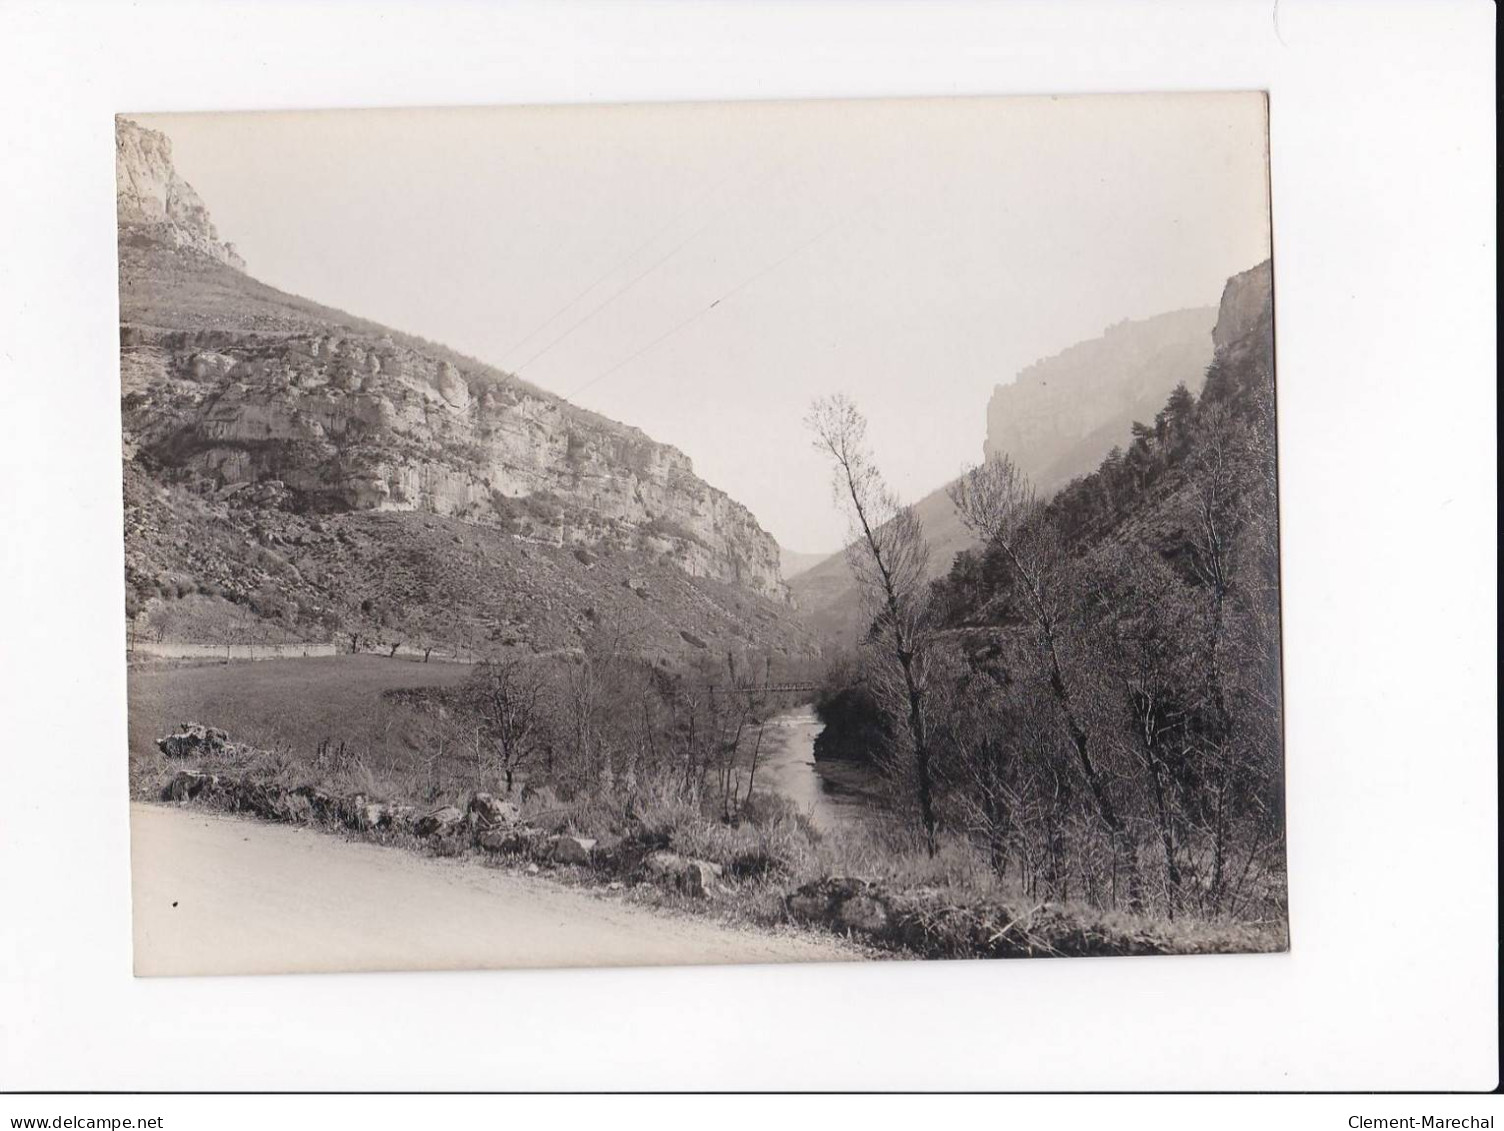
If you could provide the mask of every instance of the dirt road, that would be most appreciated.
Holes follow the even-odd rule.
[[[565,888],[546,879],[512,875],[471,860],[440,860],[309,830],[162,806],[132,805],[132,852],[135,966],[137,975],[307,972],[831,961],[857,957],[835,939],[736,930],[703,921],[649,912],[606,896]]]

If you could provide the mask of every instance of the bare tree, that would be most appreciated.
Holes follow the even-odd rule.
[[[564,680],[565,712],[576,772],[590,789],[610,793],[615,786],[617,756],[624,753],[629,770],[634,755],[631,723],[641,692],[632,686],[633,659],[638,655],[641,619],[609,618],[598,623],[584,641],[579,657],[566,667]]]
[[[847,549],[847,559],[860,589],[874,615],[872,636],[892,662],[885,674],[895,676],[903,703],[921,820],[930,855],[936,851],[936,819],[927,714],[927,568],[929,549],[919,518],[911,507],[901,505],[878,471],[866,446],[866,420],[852,401],[843,395],[815,400],[806,422],[815,437],[815,447],[830,457],[834,465],[833,486],[837,497],[843,502],[858,536]]]
[[[1041,640],[1050,690],[1060,710],[1079,765],[1098,814],[1116,844],[1127,850],[1131,884],[1136,882],[1137,866],[1132,844],[1100,770],[1080,705],[1061,660],[1062,637],[1069,607],[1059,583],[1063,553],[1043,517],[1041,506],[1030,482],[1006,454],[997,453],[953,483],[948,493],[965,525],[1005,557],[1022,592],[1022,610],[1031,620]]]
[[[491,767],[502,776],[507,793],[513,790],[515,775],[541,746],[548,715],[545,681],[537,665],[516,659],[480,664],[471,679],[470,689],[479,722],[479,738],[491,752]]]

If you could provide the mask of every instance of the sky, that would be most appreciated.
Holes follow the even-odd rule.
[[[176,168],[201,194],[223,238],[235,242],[253,276],[277,287],[451,346],[684,450],[701,477],[745,504],[789,550],[834,552],[849,532],[803,422],[813,398],[844,391],[865,411],[876,462],[904,500],[919,499],[981,458],[988,396],[1024,368],[1122,320],[1217,303],[1226,279],[1269,256],[1265,102],[1260,93],[131,115],[172,139]]]

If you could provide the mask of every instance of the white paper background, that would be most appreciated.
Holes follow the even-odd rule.
[[[0,677],[0,1088],[1487,1088],[1496,1082],[1497,997],[1493,9],[1488,5],[1283,3],[880,4],[0,4],[0,586],[6,599]],[[1292,951],[1288,956],[1172,959],[139,981],[130,975],[112,132],[115,111],[1251,88],[1271,90],[1283,513]]]

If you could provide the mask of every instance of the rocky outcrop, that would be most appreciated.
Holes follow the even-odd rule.
[[[1049,495],[1074,478],[1093,471],[1114,447],[1129,444],[1133,421],[1151,422],[1175,386],[1183,382],[1192,393],[1200,392],[1215,351],[1226,340],[1240,340],[1256,321],[1269,286],[1267,262],[1228,281],[1220,308],[1206,307],[1173,312],[1145,320],[1120,322],[1099,336],[1024,368],[1013,383],[996,387],[988,405],[984,458],[1000,453],[1008,454],[1042,494]],[[866,630],[869,619],[842,553],[838,553],[794,575],[790,588],[799,611],[811,627],[827,638],[854,644]],[[928,564],[931,576],[948,573],[957,553],[975,544],[944,487],[913,503],[932,549]]]
[[[190,758],[224,756],[228,750],[228,735],[223,730],[194,723],[183,723],[178,732],[162,737],[156,744],[163,755],[170,758]]]
[[[648,882],[699,899],[708,898],[720,891],[724,870],[720,865],[697,859],[688,858],[673,852],[661,850],[650,853],[643,861],[640,871]]]
[[[1177,311],[1141,321],[1123,321],[1109,328],[1102,336],[1073,346],[1022,370],[1011,384],[996,386],[987,408],[987,434],[983,454],[1006,453],[1030,477],[1037,489],[1048,492],[1095,468],[1114,446],[1126,444],[1134,420],[1150,420],[1176,385],[1183,383],[1194,393],[1199,391],[1213,354],[1212,330],[1219,313],[1213,307]]]
[[[276,338],[220,332],[187,333],[139,327],[130,334],[123,392],[126,443],[153,462],[201,479],[217,492],[249,487],[251,500],[306,511],[423,511],[501,527],[523,538],[554,545],[637,550],[668,557],[692,576],[713,578],[782,597],[778,546],[744,507],[696,477],[688,456],[631,428],[588,414],[555,397],[476,369],[469,371],[393,340],[331,334]]]
[[[160,132],[146,129],[127,119],[116,118],[117,214],[121,240],[140,238],[154,240],[176,248],[188,248],[240,271],[246,265],[232,244],[221,241],[207,209],[195,190],[179,176],[173,164],[171,141]]]
[[[556,862],[565,864],[588,865],[597,842],[592,838],[588,838],[561,834],[548,838],[549,857]]]
[[[454,806],[444,806],[423,815],[415,824],[414,831],[420,837],[441,837],[452,835],[464,827],[464,815],[460,809]]]
[[[478,829],[485,831],[511,827],[519,823],[521,819],[520,811],[517,805],[510,801],[497,798],[487,792],[477,792],[472,797],[467,808],[470,821]]]
[[[173,170],[168,139],[122,119],[117,128],[121,238],[122,401],[125,453],[156,473],[196,484],[206,493],[240,492],[255,505],[303,513],[420,511],[500,528],[526,541],[561,547],[633,551],[671,562],[690,576],[726,582],[786,601],[777,545],[745,507],[697,477],[685,453],[452,351],[274,290],[226,267],[237,265],[196,194]]]
[[[1224,288],[1212,337],[1216,350],[1223,351],[1258,328],[1261,321],[1272,318],[1273,283],[1271,260],[1266,260],[1256,266],[1229,279]]]

